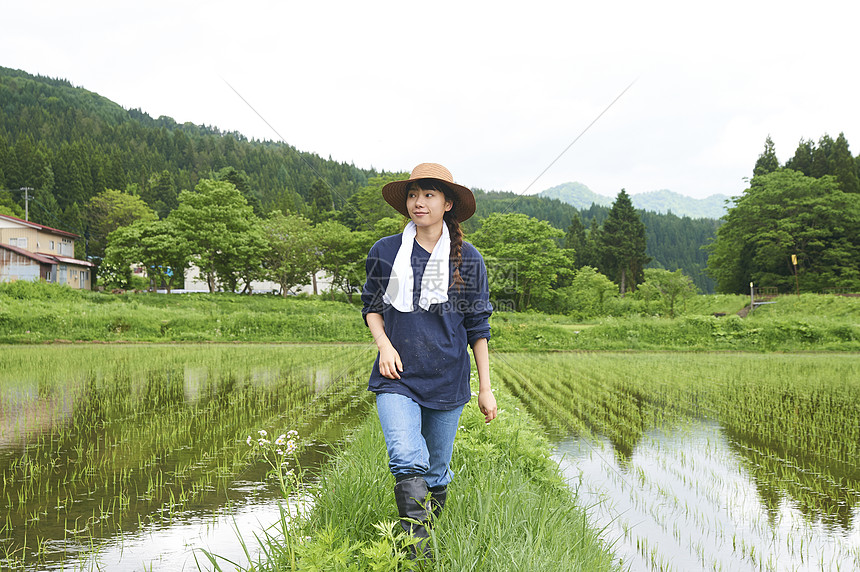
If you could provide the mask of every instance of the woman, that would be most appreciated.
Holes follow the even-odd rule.
[[[475,213],[475,197],[469,189],[454,183],[451,173],[441,165],[426,162],[414,168],[409,179],[386,184],[381,191],[387,203],[411,219],[402,234],[382,238],[371,248],[366,261],[367,279],[362,295],[363,314],[379,350],[368,388],[377,394],[377,409],[388,449],[390,469],[395,478],[395,498],[403,529],[419,539],[419,549],[429,556],[427,525],[442,512],[452,474],[449,467],[460,414],[472,395],[469,384],[470,362],[466,346],[472,347],[479,379],[478,404],[488,423],[497,416],[497,405],[490,386],[488,348],[490,306],[486,270],[482,257],[472,245],[463,242],[460,224]]]

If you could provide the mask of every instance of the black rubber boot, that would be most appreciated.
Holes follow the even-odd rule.
[[[398,481],[394,488],[395,498],[401,520],[400,524],[404,531],[420,541],[412,547],[412,557],[416,558],[420,554],[427,558],[432,558],[432,553],[429,543],[429,534],[427,530],[431,517],[430,505],[427,499],[429,491],[424,476],[414,476]]]
[[[431,496],[431,502],[430,507],[435,521],[440,518],[447,498],[447,485],[436,486],[429,489]]]

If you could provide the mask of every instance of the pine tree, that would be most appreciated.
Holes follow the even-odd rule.
[[[619,284],[619,291],[622,296],[629,290],[635,292],[636,285],[644,282],[644,267],[651,260],[646,254],[646,238],[645,227],[625,190],[621,189],[609,212],[608,217],[600,229],[595,241],[601,261],[601,271]]]
[[[833,174],[830,160],[832,148],[834,142],[830,136],[826,134],[820,138],[818,146],[813,150],[813,160],[810,175],[815,178],[819,178],[829,174]]]
[[[595,266],[593,250],[594,250],[591,238],[586,230],[579,213],[575,213],[571,219],[570,225],[568,226],[565,238],[564,247],[574,251],[574,269],[578,269],[584,266]]]
[[[774,144],[769,134],[765,143],[765,149],[756,162],[753,173],[754,176],[758,176],[767,174],[776,170],[779,168],[779,163],[774,150]]]
[[[812,170],[814,143],[810,140],[801,139],[793,157],[786,162],[785,167],[802,173],[810,177]]]
[[[833,145],[831,159],[833,175],[836,177],[842,191],[848,193],[860,193],[860,179],[858,179],[857,165],[853,157],[850,152],[844,133],[840,133]]]

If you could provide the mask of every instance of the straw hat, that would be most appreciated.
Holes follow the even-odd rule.
[[[406,208],[406,189],[411,182],[423,179],[431,179],[443,183],[455,196],[454,214],[461,223],[472,216],[476,209],[475,197],[470,189],[454,183],[452,175],[449,170],[440,164],[432,163],[423,163],[418,165],[413,169],[409,179],[400,181],[394,181],[387,184],[382,189],[383,198],[396,210],[405,216],[410,217]]]

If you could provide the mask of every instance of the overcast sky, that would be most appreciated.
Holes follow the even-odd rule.
[[[226,84],[232,85],[292,146],[364,168],[409,171],[417,162],[443,162],[459,183],[483,189],[533,193],[568,181],[580,181],[598,193],[613,196],[623,187],[631,194],[664,189],[699,198],[713,194],[740,195],[769,133],[781,162],[792,156],[799,140],[845,133],[854,155],[860,153],[857,59],[858,2],[667,1],[545,2],[393,2],[253,1],[48,2],[31,0],[3,3],[0,65],[65,79],[130,108],[241,133],[253,139],[279,138]],[[633,86],[544,174],[533,182],[633,81]]]

